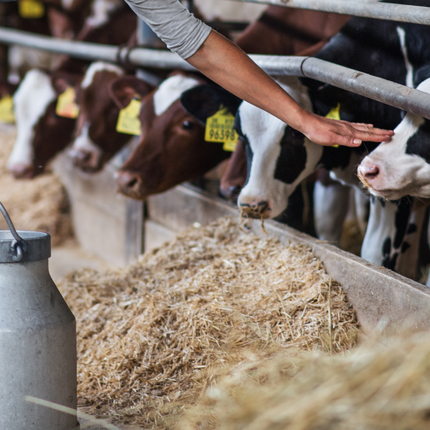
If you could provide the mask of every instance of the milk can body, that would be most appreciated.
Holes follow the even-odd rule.
[[[78,427],[76,414],[66,413],[57,409],[43,406],[27,397],[39,399],[77,410],[76,340],[76,325],[74,317],[50,276],[48,268],[48,259],[50,255],[50,236],[43,233],[18,231],[24,241],[25,248],[21,262],[10,262],[3,256],[2,249],[5,241],[13,242],[10,232],[0,230],[0,429],[15,430],[72,430]]]

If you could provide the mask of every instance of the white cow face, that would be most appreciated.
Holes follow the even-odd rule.
[[[373,195],[390,200],[396,200],[407,195],[430,199],[430,121],[409,112],[395,130],[395,134],[390,141],[382,143],[370,154],[363,159],[358,169],[358,175],[360,179]],[[417,89],[430,94],[430,78],[420,84]]]
[[[236,117],[236,122],[238,131],[244,141],[248,164],[248,179],[238,198],[238,205],[241,211],[251,218],[272,218],[277,216],[288,207],[288,199],[299,183],[315,170],[322,155],[323,148],[310,141],[303,135],[268,113],[244,101],[240,107]],[[311,111],[311,105],[307,91],[300,83],[297,78],[285,77],[279,83],[297,102]]]

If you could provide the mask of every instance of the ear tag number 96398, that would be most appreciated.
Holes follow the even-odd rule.
[[[6,95],[0,99],[0,122],[4,123],[13,124],[15,123],[15,119],[13,107],[13,100],[11,96],[10,95]]]
[[[120,110],[117,124],[116,131],[120,133],[135,135],[141,135],[141,122],[139,118],[141,107],[141,101],[136,99],[132,99],[128,106]]]
[[[340,117],[340,104],[338,103],[336,107],[331,109],[327,115],[324,117],[331,119],[338,120],[342,119]],[[340,146],[338,145],[332,145],[332,147],[337,148]]]
[[[212,116],[207,118],[205,132],[205,141],[210,142],[219,142],[224,144],[223,149],[231,152],[235,149],[238,138],[238,136],[233,127],[235,118],[226,108],[221,105],[220,109]]]
[[[44,5],[41,1],[35,0],[18,0],[19,15],[23,18],[29,19],[33,19],[42,18],[45,14],[45,9]]]
[[[79,112],[79,108],[75,101],[76,96],[75,91],[73,87],[68,87],[58,98],[56,109],[56,114],[59,116],[74,119],[78,118]]]

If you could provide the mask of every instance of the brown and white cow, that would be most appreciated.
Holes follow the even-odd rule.
[[[116,181],[119,191],[125,195],[138,200],[144,200],[147,196],[165,191],[182,182],[196,178],[207,172],[229,156],[230,154],[222,149],[222,144],[206,142],[204,138],[205,126],[182,107],[180,100],[182,93],[201,84],[202,78],[192,75],[179,73],[168,78],[157,88],[145,97],[139,88],[139,80],[128,78],[119,79],[112,87],[113,96],[120,108],[127,106],[133,97],[142,97],[142,105],[140,115],[142,131],[138,144],[129,158],[116,174]],[[228,101],[224,101],[224,106],[229,107]],[[213,110],[211,114],[215,114],[217,110]],[[220,108],[221,102],[215,108]]]
[[[125,145],[132,140],[132,135],[120,133],[116,131],[117,122],[120,109],[112,99],[108,90],[113,82],[117,80],[116,91],[120,91],[118,79],[124,75],[124,70],[116,65],[104,62],[95,62],[90,65],[81,82],[76,88],[76,99],[80,109],[75,135],[75,139],[69,153],[75,166],[88,173],[98,172],[104,165],[109,160]],[[139,96],[144,97],[154,89],[151,85],[139,80]],[[134,81],[134,77],[127,77],[121,82],[126,82],[130,79]]]
[[[66,58],[59,66],[56,71],[50,73],[37,70],[33,70],[27,73],[16,94],[15,105],[18,138],[8,163],[8,168],[16,178],[30,178],[42,172],[48,161],[71,142],[76,121],[72,119],[55,116],[55,109],[60,87],[64,89],[67,82],[78,83],[88,66],[88,62]],[[96,22],[102,26],[93,28],[90,32],[87,27],[82,39],[86,41],[116,45],[127,42],[135,31],[136,25],[136,19],[134,13],[125,6],[118,11]],[[52,128],[61,132],[59,137],[55,134],[47,134]],[[55,144],[49,143],[52,137],[55,137]],[[59,75],[63,80],[58,81]],[[62,85],[57,85],[59,81]]]

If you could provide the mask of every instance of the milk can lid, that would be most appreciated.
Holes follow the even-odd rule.
[[[0,202],[0,211],[4,216],[10,230],[0,230],[0,263],[20,263],[44,260],[49,258],[51,254],[51,250],[50,235],[46,233],[30,231],[16,231],[10,218],[4,206]]]

